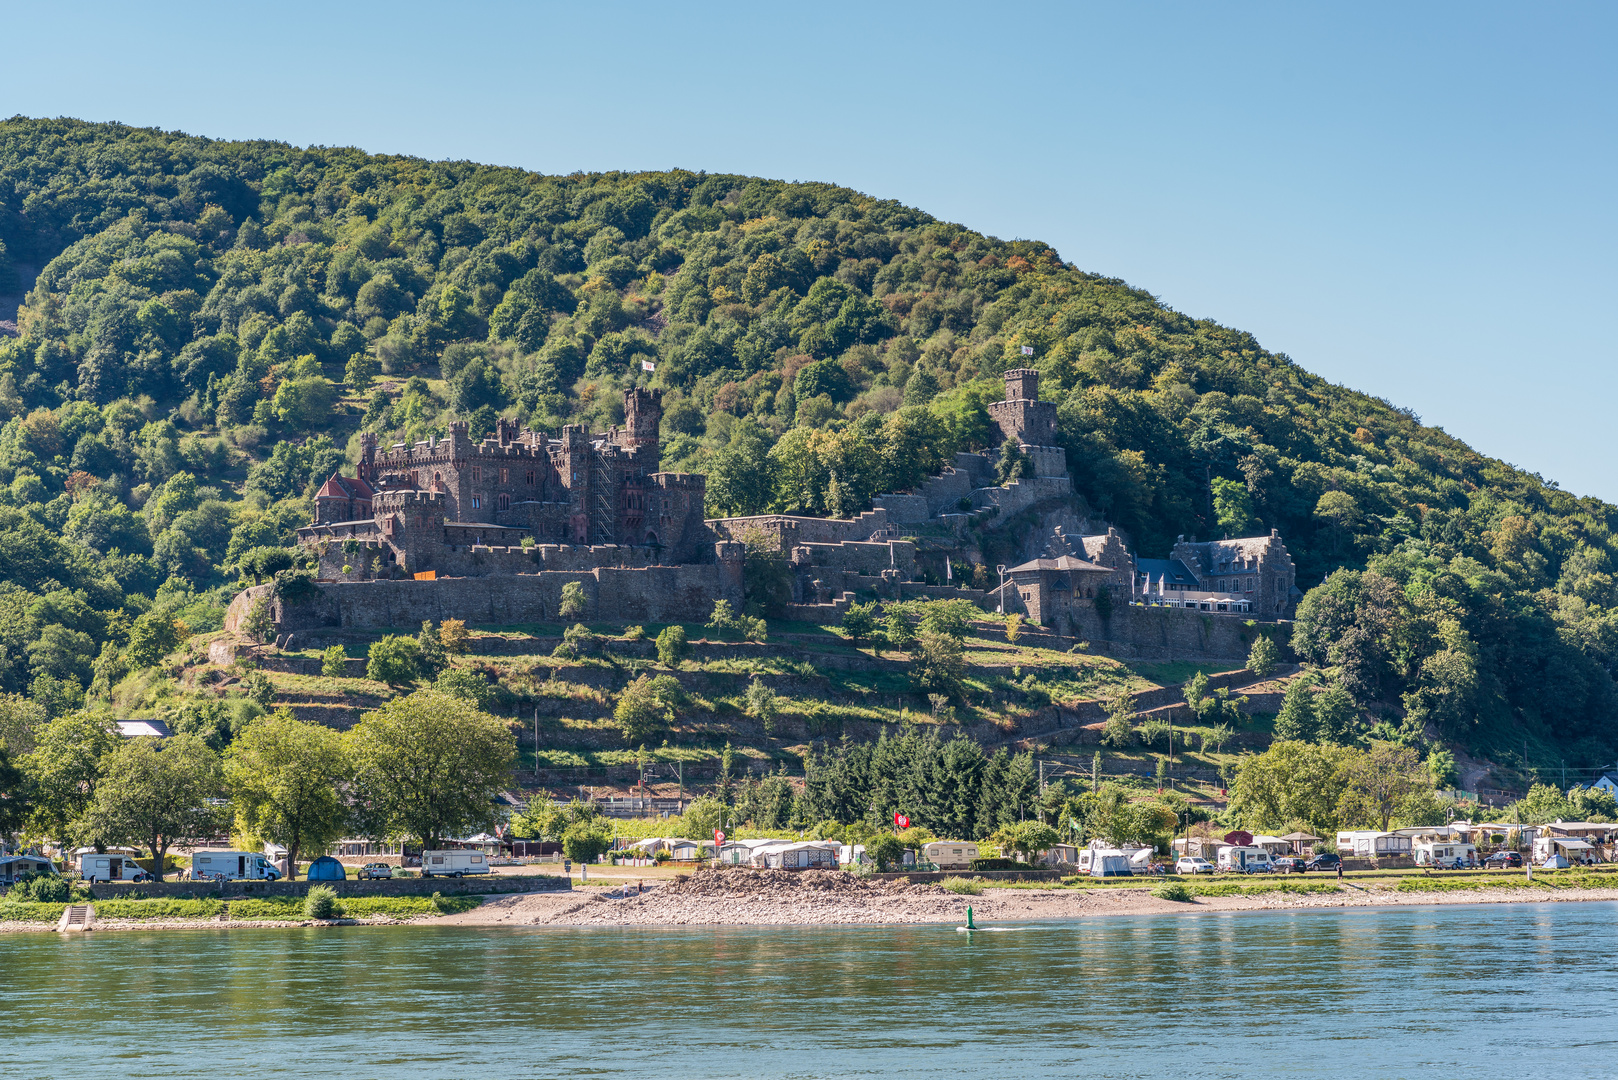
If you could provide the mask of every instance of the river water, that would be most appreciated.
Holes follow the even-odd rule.
[[[1550,903],[1099,918],[966,934],[947,926],[588,930],[428,927],[35,934],[0,937],[0,1022],[8,1074],[19,1077],[193,1077],[310,1075],[441,1077],[941,1077],[1265,1078],[1270,1077],[1610,1077],[1618,1074],[1615,904]]]

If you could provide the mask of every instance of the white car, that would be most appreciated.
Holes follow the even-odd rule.
[[[1215,872],[1215,866],[1204,858],[1185,856],[1178,859],[1175,864],[1175,871],[1179,874],[1211,874]]]

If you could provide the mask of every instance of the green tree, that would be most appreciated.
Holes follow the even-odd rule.
[[[1257,524],[1253,510],[1251,498],[1245,483],[1221,477],[1214,477],[1211,482],[1212,499],[1215,516],[1220,530],[1226,537],[1240,537],[1248,534]]]
[[[916,648],[913,653],[914,673],[919,690],[936,692],[959,700],[964,696],[965,659],[961,641],[951,635],[924,630],[918,635]]]
[[[463,666],[447,668],[438,675],[433,685],[435,689],[443,693],[469,702],[487,713],[498,701],[498,691],[479,670]]]
[[[1429,753],[1426,763],[1429,775],[1435,788],[1442,789],[1453,789],[1459,785],[1460,777],[1455,756],[1448,749],[1436,748]]]
[[[9,843],[24,826],[32,813],[34,793],[33,786],[25,772],[15,764],[11,753],[7,747],[0,745],[0,837]]]
[[[1016,440],[1007,438],[1001,446],[999,459],[996,464],[996,480],[999,485],[1004,486],[1031,475],[1031,468],[1029,458],[1021,449]]]
[[[675,707],[681,695],[678,681],[671,676],[648,677],[643,675],[632,681],[621,691],[614,712],[614,717],[624,734],[626,741],[632,744],[645,742],[660,736],[675,720]]]
[[[755,676],[748,684],[746,695],[747,714],[760,721],[766,736],[774,733],[775,720],[779,713],[779,705],[775,691]]]
[[[1261,634],[1255,640],[1250,650],[1246,665],[1246,669],[1261,678],[1267,678],[1272,674],[1278,663],[1278,651],[1272,639],[1266,635]]]
[[[394,700],[366,716],[344,736],[355,774],[355,793],[389,831],[415,838],[426,848],[439,847],[444,838],[493,825],[493,801],[498,792],[509,785],[516,752],[516,739],[508,724],[479,710],[469,702],[426,688]]]
[[[423,621],[421,628],[416,640],[418,647],[418,667],[423,677],[434,678],[448,665],[448,658],[437,630],[431,621]]]
[[[1106,708],[1107,718],[1103,725],[1102,734],[1102,741],[1104,745],[1119,749],[1132,745],[1136,739],[1135,722],[1138,716],[1133,699],[1128,693],[1122,693],[1108,701]]]
[[[558,612],[559,617],[564,621],[578,619],[584,615],[587,605],[587,598],[582,584],[576,581],[571,581],[563,584]]]
[[[1343,788],[1339,812],[1344,821],[1387,831],[1392,818],[1404,801],[1416,792],[1432,790],[1432,780],[1415,750],[1409,747],[1377,742],[1365,751],[1347,751],[1340,770]]]
[[[329,678],[339,678],[346,676],[346,653],[342,645],[333,645],[324,650],[322,657],[322,675]]]
[[[899,651],[908,651],[915,640],[915,632],[907,616],[898,611],[888,611],[883,620],[883,635],[889,648]]]
[[[367,677],[396,688],[412,682],[421,675],[419,642],[413,638],[389,635],[370,645],[367,666]]]
[[[1284,695],[1282,705],[1275,722],[1275,734],[1278,739],[1296,741],[1315,741],[1319,736],[1319,725],[1315,707],[1315,695],[1312,676],[1304,675],[1290,681]]]
[[[219,814],[209,801],[219,795],[224,784],[219,755],[194,735],[175,735],[165,740],[148,737],[129,739],[112,752],[89,813],[91,829],[108,843],[137,841],[151,850],[154,877],[161,882],[167,850],[178,840],[211,836],[220,825]]]
[[[286,847],[288,853],[289,880],[295,879],[300,856],[304,851],[320,852],[343,835],[348,813],[338,787],[351,773],[341,734],[329,727],[297,721],[286,707],[248,723],[224,754],[224,776],[239,832]]]
[[[567,827],[561,837],[564,855],[578,865],[592,863],[612,846],[613,836],[611,827],[597,820],[575,822]]]
[[[859,603],[852,603],[842,616],[841,625],[854,647],[858,648],[862,641],[871,637],[877,627],[876,604],[872,602],[863,604]]]
[[[1319,835],[1331,835],[1341,826],[1341,800],[1346,789],[1345,765],[1356,752],[1333,746],[1285,740],[1275,742],[1263,753],[1244,760],[1231,788],[1230,816],[1252,830],[1267,832],[1301,821]]]
[[[19,759],[36,793],[36,820],[39,830],[64,843],[94,843],[100,848],[106,841],[97,835],[88,816],[101,781],[106,775],[112,754],[121,744],[118,730],[110,720],[87,713],[75,713],[42,724],[33,731],[34,749]]]
[[[450,657],[463,655],[469,647],[469,637],[464,619],[445,619],[440,624],[438,630],[439,640],[445,654]]]
[[[1315,709],[1317,720],[1317,738],[1346,744],[1353,739],[1358,723],[1358,712],[1351,697],[1345,689],[1335,685],[1326,688],[1315,700]]]
[[[655,642],[659,662],[671,668],[677,668],[689,654],[690,648],[683,626],[675,624],[665,627],[657,636]]]
[[[242,624],[242,630],[251,639],[259,643],[266,643],[275,636],[275,626],[271,606],[268,597],[258,597],[252,602],[247,615]]]

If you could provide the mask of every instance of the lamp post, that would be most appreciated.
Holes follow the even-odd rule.
[[[996,569],[1000,578],[999,599],[999,603],[997,609],[997,614],[1004,614],[1004,591],[1006,568],[1005,564],[998,564]]]

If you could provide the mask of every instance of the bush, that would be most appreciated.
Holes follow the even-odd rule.
[[[343,677],[346,673],[346,654],[342,645],[333,645],[324,651],[322,655],[322,675],[326,677]]]
[[[58,921],[67,905],[63,903],[40,903],[28,901],[16,902],[9,896],[0,900],[0,922],[54,923]]]
[[[587,599],[582,583],[575,581],[564,583],[562,590],[558,613],[560,618],[566,620],[576,619],[584,615],[587,604]]]
[[[622,634],[623,641],[639,641],[644,639],[645,635],[644,627],[639,625],[634,625],[625,628]]]
[[[207,919],[218,915],[225,905],[217,899],[207,898],[193,899],[160,898],[156,899],[120,899],[95,902],[97,918],[132,919],[130,920],[169,918],[178,919]]]
[[[881,869],[886,870],[900,866],[906,849],[902,841],[893,833],[885,833],[867,845],[867,854]]]
[[[1162,884],[1151,892],[1154,897],[1165,900],[1182,903],[1188,903],[1192,901],[1192,893],[1183,882],[1172,881]]]
[[[677,667],[689,655],[690,647],[683,627],[679,625],[670,625],[657,635],[656,645],[659,662],[670,667]]]
[[[973,871],[1034,871],[1040,868],[1016,859],[1001,857],[986,857],[971,861],[968,868]]]
[[[317,885],[310,888],[304,899],[303,911],[306,918],[326,920],[340,917],[343,913],[343,908],[334,889],[327,886]]]
[[[399,686],[412,682],[420,675],[420,645],[414,637],[387,635],[370,647],[366,673],[370,679],[393,686]]]
[[[1247,670],[1261,678],[1268,677],[1274,670],[1278,662],[1278,651],[1274,643],[1268,636],[1260,635],[1253,643],[1245,666]]]
[[[982,880],[953,876],[943,879],[940,883],[942,888],[949,892],[962,895],[979,895],[984,891]]]

